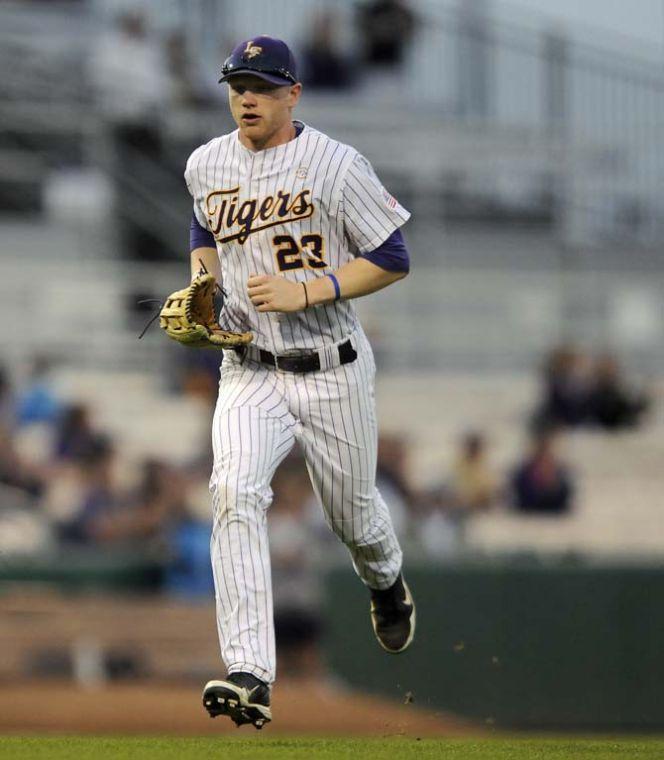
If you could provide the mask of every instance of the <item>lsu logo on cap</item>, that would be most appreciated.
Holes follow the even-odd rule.
[[[248,41],[245,49],[243,52],[243,58],[247,59],[251,59],[261,54],[263,48],[259,46],[253,45],[253,41]]]

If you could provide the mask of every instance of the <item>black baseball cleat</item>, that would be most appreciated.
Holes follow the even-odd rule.
[[[227,680],[209,681],[206,685],[203,692],[203,705],[212,718],[222,715],[227,715],[235,722],[238,727],[245,724],[253,724],[255,728],[260,729],[272,719],[270,704],[270,686],[251,674],[245,673],[234,673],[227,676]]]
[[[407,585],[401,573],[390,588],[383,590],[370,589],[371,595],[371,619],[375,635],[381,647],[390,653],[394,654],[402,652],[410,645],[414,638],[416,623],[415,605]]]

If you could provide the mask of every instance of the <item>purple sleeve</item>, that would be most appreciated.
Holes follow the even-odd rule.
[[[211,232],[200,225],[195,215],[192,212],[192,218],[190,226],[190,252],[201,247],[207,247],[216,248],[216,244],[213,236]]]
[[[372,251],[363,254],[362,257],[370,261],[374,264],[385,270],[395,272],[409,272],[410,266],[409,255],[400,229],[396,229],[379,247]]]

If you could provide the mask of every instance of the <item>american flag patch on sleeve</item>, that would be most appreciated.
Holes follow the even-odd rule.
[[[388,208],[392,210],[396,208],[398,204],[396,199],[391,195],[383,188],[382,194],[385,203]]]

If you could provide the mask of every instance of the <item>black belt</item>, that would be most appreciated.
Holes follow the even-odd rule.
[[[279,370],[298,373],[302,373],[320,370],[321,367],[319,354],[313,351],[300,353],[295,355],[280,355],[276,356],[267,350],[260,349],[260,361]],[[342,365],[355,361],[357,357],[357,352],[353,347],[350,339],[349,339],[337,347],[339,355],[339,364]],[[241,348],[240,353],[245,351]]]

